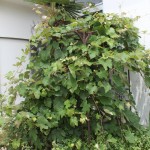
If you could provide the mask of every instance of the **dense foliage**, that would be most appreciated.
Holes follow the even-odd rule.
[[[149,65],[149,61],[150,53],[143,48],[139,43],[138,29],[133,26],[133,20],[126,17],[122,17],[112,14],[106,14],[97,13],[78,19],[72,19],[65,21],[58,14],[56,20],[46,20],[37,26],[35,35],[31,37],[29,46],[23,52],[24,54],[15,65],[19,68],[30,53],[31,55],[28,64],[24,72],[20,71],[18,77],[10,71],[7,76],[10,81],[7,95],[2,96],[2,100],[7,99],[8,104],[4,103],[3,111],[2,115],[7,116],[6,120],[3,124],[3,144],[9,149],[18,149],[55,150],[97,150],[116,149],[143,150],[150,149],[150,145],[149,141],[150,137],[148,132],[139,125],[139,119],[137,114],[131,111],[131,107],[135,108],[129,81],[129,71],[135,71],[141,73],[146,82],[148,87],[150,86]],[[26,99],[19,105],[13,105],[18,95]]]

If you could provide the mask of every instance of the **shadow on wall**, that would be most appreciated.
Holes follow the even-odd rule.
[[[137,110],[140,118],[140,123],[145,126],[148,126],[149,124],[149,120],[150,104],[150,97],[149,95],[150,91],[146,86],[143,79],[139,73],[135,73],[131,72],[130,74],[131,82],[131,91],[133,92],[133,96],[135,101]]]

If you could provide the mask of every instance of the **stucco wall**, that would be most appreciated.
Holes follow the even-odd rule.
[[[104,13],[116,13],[120,14],[123,12],[127,13],[127,16],[131,17],[140,16],[140,18],[135,24],[140,30],[140,34],[141,38],[140,41],[146,48],[150,48],[150,0],[103,0],[103,9]],[[141,124],[146,125],[150,124],[149,123],[150,102],[150,95],[149,97],[150,90],[147,89],[143,80],[139,74],[133,72],[130,74],[131,78],[131,88],[136,104],[139,115],[141,118]],[[141,32],[146,30],[147,32],[148,33],[144,34]]]

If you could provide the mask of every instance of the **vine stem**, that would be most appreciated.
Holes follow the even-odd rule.
[[[51,2],[51,8],[54,12],[56,5],[56,3],[55,2]]]
[[[90,119],[89,112],[87,115],[88,120],[87,125],[88,123],[88,141],[90,144],[91,138],[91,130]]]
[[[94,97],[92,97],[92,99],[96,108],[101,116],[103,112],[101,112],[101,111],[97,105],[94,99]],[[100,123],[103,130],[103,126],[102,119],[100,119]]]
[[[121,124],[121,119],[120,121],[118,117],[117,119],[118,123],[121,133],[121,137],[123,140],[123,134]]]
[[[74,31],[80,38],[82,41],[84,45],[86,45],[89,38],[94,32],[93,31],[91,32],[84,32],[77,30],[75,31]]]

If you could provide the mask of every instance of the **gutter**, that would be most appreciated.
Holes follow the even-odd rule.
[[[13,40],[28,41],[30,40],[25,38],[20,38],[8,37],[0,37],[0,39]]]

